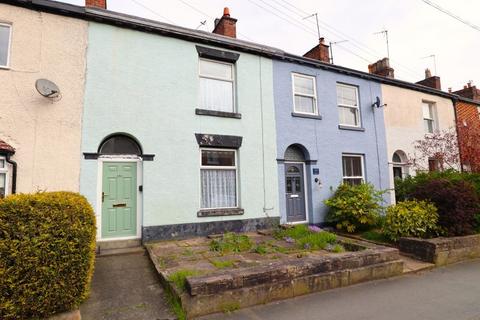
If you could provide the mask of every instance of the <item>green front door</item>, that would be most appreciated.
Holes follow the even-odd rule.
[[[136,211],[137,205],[137,189],[136,191],[137,184],[136,180],[137,174],[137,162],[103,162],[102,190],[102,238],[110,238],[136,236],[137,232],[137,215]]]

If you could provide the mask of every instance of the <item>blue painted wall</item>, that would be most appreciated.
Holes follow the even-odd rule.
[[[308,214],[310,223],[323,223],[328,208],[323,204],[323,200],[329,198],[342,180],[342,153],[364,154],[364,166],[366,181],[373,184],[376,188],[384,190],[389,187],[389,178],[383,109],[371,108],[377,96],[381,98],[381,88],[380,84],[370,81],[324,70],[281,61],[274,61],[273,65],[277,142],[277,159],[283,159],[285,151],[291,144],[301,144],[308,152],[310,160],[317,160],[317,164],[307,164],[306,168],[308,199]],[[312,119],[293,117],[292,73],[299,73],[316,77],[318,111],[323,119]],[[337,83],[353,85],[358,87],[363,131],[339,130],[339,117],[337,107],[336,87]],[[279,183],[279,207],[283,222],[286,218],[286,210],[284,164],[280,161],[278,165]],[[313,168],[319,168],[319,175],[312,175]],[[315,183],[315,178],[319,178],[322,184]],[[385,201],[389,201],[387,194]]]

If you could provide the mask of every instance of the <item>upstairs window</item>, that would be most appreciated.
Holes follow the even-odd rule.
[[[308,114],[313,115],[318,115],[317,107],[316,86],[315,81],[315,77],[297,74],[292,74],[293,82],[293,89],[294,111],[296,113]]]
[[[235,112],[234,107],[234,90],[235,86],[234,77],[234,67],[232,63],[221,62],[205,59],[199,59],[199,66],[200,88],[200,108],[207,110],[227,112]]]
[[[361,184],[364,180],[363,159],[363,155],[343,155],[342,159],[343,171],[343,182],[349,184],[353,185],[357,185]]]
[[[361,127],[360,116],[359,104],[358,97],[358,88],[354,86],[347,85],[341,84],[337,84],[337,102],[339,110],[339,119],[340,125],[355,127]]]
[[[10,43],[11,41],[11,26],[7,24],[0,23],[0,67],[7,68],[9,67]]]
[[[436,128],[435,119],[435,106],[433,103],[423,102],[422,105],[423,115],[423,119],[425,131],[427,133],[433,133]]]
[[[237,208],[237,178],[236,155],[236,150],[214,149],[201,149],[201,164],[200,168],[201,174],[201,209]]]

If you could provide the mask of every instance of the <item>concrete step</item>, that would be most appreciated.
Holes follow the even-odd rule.
[[[400,255],[400,259],[404,261],[404,267],[403,274],[415,273],[432,269],[436,266],[434,264],[417,260],[409,256],[405,256],[404,254]]]
[[[140,253],[144,253],[146,252],[144,247],[140,246],[140,247],[123,248],[115,249],[105,249],[98,251],[97,249],[97,253],[96,256],[99,257],[111,256],[116,255],[135,254]]]
[[[126,240],[102,241],[98,241],[96,244],[96,249],[97,255],[106,255],[121,254],[133,252],[137,252],[143,250],[144,250],[140,239],[130,239]]]

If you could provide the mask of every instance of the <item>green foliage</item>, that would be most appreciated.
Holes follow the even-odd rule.
[[[194,276],[199,275],[199,271],[187,269],[184,269],[176,271],[168,276],[168,281],[172,283],[181,291],[185,291],[186,287],[186,278],[190,276]]]
[[[478,213],[474,216],[475,222],[475,229],[477,233],[480,233],[480,213]]]
[[[240,303],[235,301],[233,302],[226,302],[221,305],[221,308],[224,313],[231,313],[239,309],[240,309]]]
[[[429,182],[433,180],[443,179],[451,182],[466,181],[470,182],[474,187],[476,191],[477,195],[480,195],[480,173],[475,173],[461,172],[450,169],[451,170],[419,173],[415,176],[410,176],[403,179],[395,179],[395,191],[397,202],[409,199],[415,190],[420,186],[424,185]]]
[[[234,261],[230,260],[212,260],[211,262],[216,268],[221,269],[228,268],[232,268],[234,265]]]
[[[85,198],[79,194],[68,192],[46,192],[44,193],[12,195],[0,201],[0,319],[34,319],[45,318],[53,314],[75,309],[88,297],[91,279],[93,273],[95,254],[95,216],[93,210]]]
[[[437,226],[438,218],[439,217],[435,205],[427,201],[405,200],[387,208],[386,220],[384,226],[384,233],[387,238],[393,241],[397,240],[401,237],[417,237],[424,238],[435,234],[438,230]]]
[[[340,253],[345,252],[345,248],[341,245],[339,244],[335,244],[331,249],[330,251],[336,253]]]
[[[254,252],[262,255],[267,254],[269,251],[266,244],[262,243],[258,244],[257,244],[254,249]]]
[[[213,251],[218,252],[222,254],[231,253],[237,253],[249,251],[253,248],[253,244],[247,235],[241,235],[231,232],[229,232],[224,234],[221,238],[217,239],[213,239],[210,243],[210,250]]]
[[[383,200],[382,196],[385,192],[375,190],[372,184],[367,184],[354,185],[346,184],[341,184],[331,198],[324,201],[325,204],[330,207],[327,217],[327,221],[335,224],[337,228],[352,233],[359,229],[362,230],[375,226],[379,217],[383,210],[381,203]]]
[[[170,286],[166,286],[165,289],[165,293],[167,302],[178,320],[186,320],[187,316],[185,311],[182,306],[180,298],[174,293],[173,294],[172,289]]]
[[[370,231],[363,232],[361,235],[361,237],[367,240],[373,241],[376,242],[382,242],[387,243],[391,241],[389,238],[387,238],[383,232],[376,230],[368,230]],[[385,223],[381,224],[384,225],[385,225]]]
[[[326,248],[328,244],[334,244],[336,241],[336,235],[332,233],[323,231],[319,232],[314,232],[309,229],[307,225],[297,225],[291,228],[283,229],[276,230],[274,236],[278,239],[290,239],[294,241],[300,249],[315,250],[322,249]]]

